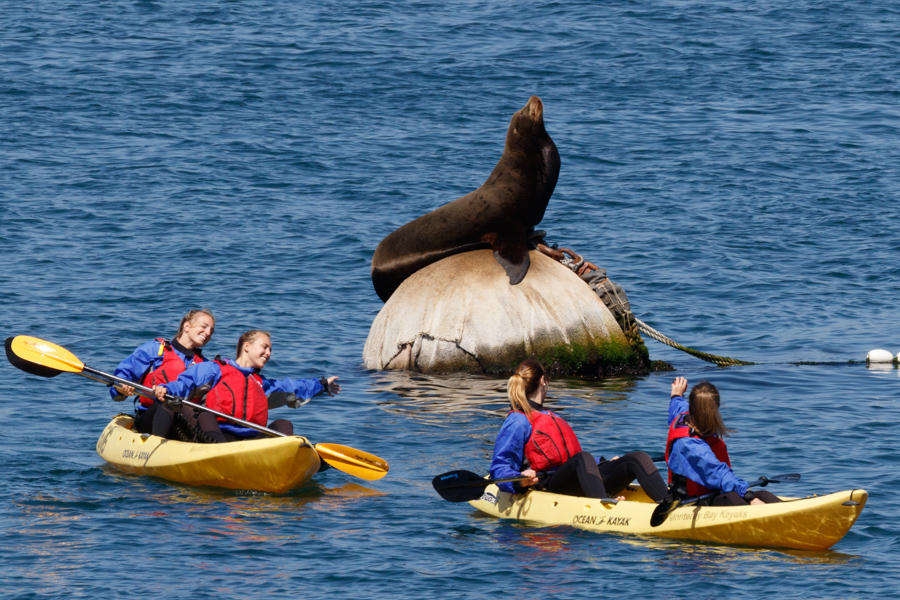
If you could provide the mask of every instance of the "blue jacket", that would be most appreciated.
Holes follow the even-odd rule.
[[[205,385],[214,386],[220,381],[222,376],[220,366],[213,360],[191,365],[174,381],[164,385],[171,395],[187,398],[194,389]],[[304,399],[311,398],[325,389],[317,379],[301,379],[295,380],[288,378],[278,380],[262,377],[263,389],[266,395],[278,391],[288,392]],[[224,359],[231,365],[247,375],[253,374],[254,369],[240,367],[232,359]]]
[[[728,465],[718,460],[707,443],[697,438],[685,437],[677,440],[673,443],[667,467],[674,473],[685,477],[704,486],[709,489],[725,492],[735,491],[742,496],[748,491],[749,487],[746,481],[736,476]],[[689,410],[689,404],[682,396],[673,396],[670,401],[668,422],[670,427],[673,421],[681,414]]]
[[[141,345],[136,349],[117,366],[113,374],[118,377],[134,382],[139,383],[144,374],[157,368],[162,364],[163,358],[159,351],[161,345],[159,341],[153,340]],[[187,368],[192,362],[193,358],[189,359],[173,346],[176,354],[181,357]],[[108,389],[113,399],[117,398],[119,393],[113,386]]]
[[[524,461],[524,451],[525,445],[532,433],[532,426],[527,416],[518,412],[512,412],[506,418],[496,438],[490,473],[491,478],[499,478],[514,477],[521,474]],[[497,484],[503,492],[515,493],[512,482]]]

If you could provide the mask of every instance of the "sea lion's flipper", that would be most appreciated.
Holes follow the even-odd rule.
[[[492,244],[495,259],[504,269],[509,278],[510,285],[515,285],[521,282],[524,278],[530,266],[530,259],[525,239],[523,237],[503,236],[497,238]]]

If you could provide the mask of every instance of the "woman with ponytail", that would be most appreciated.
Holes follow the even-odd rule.
[[[180,322],[176,336],[170,339],[160,337],[141,345],[118,365],[113,374],[118,377],[150,387],[174,380],[191,365],[205,361],[200,349],[212,338],[215,326],[215,319],[209,309],[195,309],[186,313]],[[169,438],[175,417],[175,411],[143,396],[135,406],[134,429],[142,433],[148,433]],[[114,400],[121,401],[135,393],[134,386],[118,384],[109,389]]]
[[[518,366],[508,382],[508,397],[511,409],[496,439],[490,473],[492,479],[520,476],[531,478],[522,482],[499,484],[500,490],[512,493],[521,493],[528,487],[541,483],[546,490],[567,495],[597,498],[605,498],[620,492],[636,478],[646,493],[655,501],[666,499],[667,487],[649,456],[642,452],[634,452],[598,463],[590,453],[583,451],[571,427],[557,415],[542,406],[550,384],[540,363],[534,360],[526,360]]]
[[[720,397],[717,388],[706,380],[693,385],[688,402],[682,397],[687,389],[687,380],[680,376],[672,382],[669,412],[669,431],[666,449],[666,459],[669,471],[669,481],[673,486],[675,496],[680,499],[699,496],[715,491],[720,493],[707,503],[718,506],[727,506],[781,502],[779,498],[765,490],[751,491],[746,481],[736,476],[732,470],[724,439],[731,431],[725,427],[720,412]]]

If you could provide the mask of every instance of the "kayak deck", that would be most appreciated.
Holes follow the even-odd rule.
[[[848,490],[827,495],[802,498],[784,498],[782,503],[746,506],[701,507],[690,505],[676,508],[659,527],[651,527],[650,518],[657,505],[638,486],[631,486],[621,494],[627,499],[616,504],[604,504],[595,499],[561,495],[537,490],[529,490],[522,494],[512,494],[500,491],[496,485],[489,485],[480,499],[469,502],[478,510],[495,517],[535,522],[546,525],[567,525],[598,532],[616,532],[737,545],[821,550],[829,548],[843,538],[855,522],[866,504],[868,493],[864,490]]]
[[[276,493],[284,493],[301,485],[317,474],[321,463],[315,448],[305,437],[293,436],[212,444],[189,443],[138,433],[132,431],[133,418],[126,415],[118,415],[106,426],[97,443],[97,453],[110,465],[123,472],[153,476],[180,483]]]

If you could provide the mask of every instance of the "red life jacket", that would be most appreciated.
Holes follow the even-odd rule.
[[[532,469],[536,471],[544,471],[559,467],[574,455],[582,451],[580,444],[574,432],[567,422],[553,412],[532,411],[528,417],[532,427],[532,433],[524,446],[524,455]]]
[[[708,444],[718,460],[731,467],[726,444],[721,438],[713,436],[707,437],[700,437],[685,421],[690,412],[684,412],[677,417],[670,426],[665,455],[665,459],[668,465],[671,450],[675,441],[682,438],[689,437],[702,440]],[[692,480],[673,473],[670,467],[668,480],[671,485],[675,477],[685,479],[687,493],[689,497],[699,496],[711,492],[708,488]]]
[[[246,376],[242,371],[217,357],[216,361],[220,367],[222,376],[219,382],[206,394],[206,406],[210,408],[263,426],[267,426],[268,406],[268,401],[263,389],[261,376],[255,372]],[[219,421],[226,422],[228,421],[219,417]]]
[[[181,356],[174,350],[170,342],[162,338],[157,338],[156,341],[160,342],[160,347],[158,356],[162,356],[162,363],[155,369],[150,369],[145,373],[140,382],[144,386],[151,387],[168,383],[177,379],[180,374],[186,370],[186,367]],[[191,362],[194,364],[202,362],[205,360],[199,352],[199,350],[195,350],[195,353]],[[143,406],[148,407],[153,404],[153,400],[145,397],[139,397],[140,401]]]

